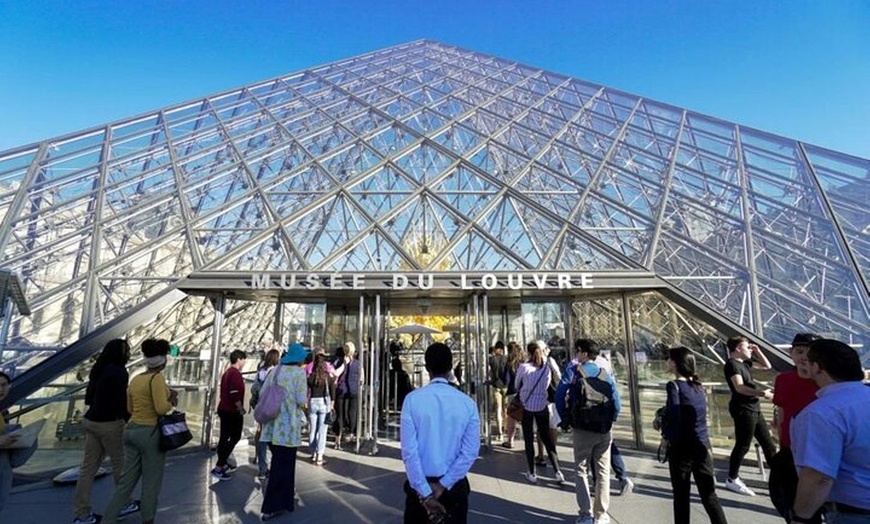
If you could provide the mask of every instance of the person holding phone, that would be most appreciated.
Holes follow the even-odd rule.
[[[745,337],[739,336],[728,339],[727,344],[730,356],[724,367],[725,378],[731,392],[729,411],[734,422],[735,444],[730,456],[728,477],[726,481],[726,489],[743,495],[754,496],[754,492],[746,486],[739,477],[739,469],[743,459],[750,448],[753,438],[757,440],[768,463],[776,452],[776,447],[771,437],[770,430],[760,408],[760,399],[773,400],[772,390],[761,387],[753,380],[750,369],[771,370],[771,363],[758,346],[752,343]]]

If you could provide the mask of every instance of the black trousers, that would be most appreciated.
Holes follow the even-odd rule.
[[[535,465],[534,460],[535,456],[533,424],[537,426],[539,436],[548,454],[548,457],[555,471],[560,471],[559,462],[549,425],[549,411],[545,408],[544,410],[533,412],[525,409],[521,425],[523,431],[524,449],[529,473],[535,473]]]
[[[456,483],[450,490],[445,491],[438,500],[446,509],[449,514],[445,524],[466,524],[469,506],[468,502],[470,491],[470,485],[466,477]],[[406,499],[404,517],[404,524],[426,524],[429,520],[428,512],[420,501],[419,496],[406,479],[404,486],[404,490],[406,494]],[[430,482],[437,482],[438,477],[426,478]]]
[[[706,445],[701,442],[679,442],[671,444],[669,452],[669,468],[673,494],[673,500],[674,520],[675,524],[690,524],[690,504],[691,476],[693,476],[703,505],[709,517],[711,524],[727,524],[723,510],[715,491],[715,481],[712,457]]]
[[[336,415],[340,424],[339,429],[339,433],[346,434],[355,434],[357,430],[357,416],[358,396],[344,394],[339,399],[337,404]]]
[[[737,407],[730,407],[729,411],[733,419],[735,431],[735,444],[730,456],[728,477],[732,479],[738,478],[741,463],[751,446],[753,437],[758,441],[766,461],[769,463],[776,452],[776,448],[772,440],[769,427],[761,411],[755,411]]]
[[[771,500],[774,506],[787,523],[791,522],[791,511],[794,505],[797,487],[799,479],[791,449],[783,447],[769,462],[769,475],[768,486]],[[823,510],[819,509],[811,518],[812,524],[821,524]]]
[[[243,415],[237,412],[231,412],[219,410],[218,414],[220,421],[220,426],[217,450],[218,457],[216,466],[221,468],[225,466],[228,458],[241,437],[243,426]]]
[[[273,513],[281,511],[293,511],[295,500],[295,473],[297,448],[277,445],[269,443],[269,448],[272,454],[270,473],[263,498],[261,513]]]

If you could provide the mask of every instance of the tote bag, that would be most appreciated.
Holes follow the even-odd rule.
[[[178,411],[174,411],[166,415],[158,416],[157,427],[160,432],[160,449],[163,451],[170,451],[181,447],[192,439],[192,434],[187,425],[186,420],[186,415],[182,412]]]
[[[278,383],[277,376],[280,372],[282,366],[278,365],[270,374],[261,390],[259,399],[254,411],[254,417],[257,422],[261,424],[267,423],[273,420],[278,416],[282,404],[284,400],[285,390]]]
[[[518,422],[522,421],[524,414],[524,407],[521,399],[518,393],[511,398],[506,409],[508,417]]]
[[[159,415],[154,431],[160,431],[159,449],[162,451],[170,451],[181,447],[192,439],[192,434],[186,422],[186,414],[177,410],[175,410],[165,415]],[[151,390],[151,384],[158,373],[154,373],[149,382],[149,390]],[[152,401],[156,407],[152,396]]]

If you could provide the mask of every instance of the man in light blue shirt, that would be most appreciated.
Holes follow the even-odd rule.
[[[469,485],[466,475],[479,453],[480,441],[480,419],[475,403],[466,395],[447,382],[452,368],[452,353],[446,344],[436,343],[428,347],[425,354],[425,364],[430,377],[430,384],[408,394],[401,409],[401,452],[408,479],[404,485],[406,496],[404,524],[420,524],[440,516],[443,523],[462,524],[467,522]]]
[[[798,363],[802,375],[809,376],[819,387],[816,400],[803,409],[793,420],[791,426],[791,439],[795,463],[800,473],[791,519],[792,523],[802,524],[812,522],[811,517],[824,504],[826,508],[826,522],[834,524],[870,523],[870,422],[870,388],[862,384],[864,374],[858,353],[845,343],[834,340],[822,339],[811,342],[805,361]]]

